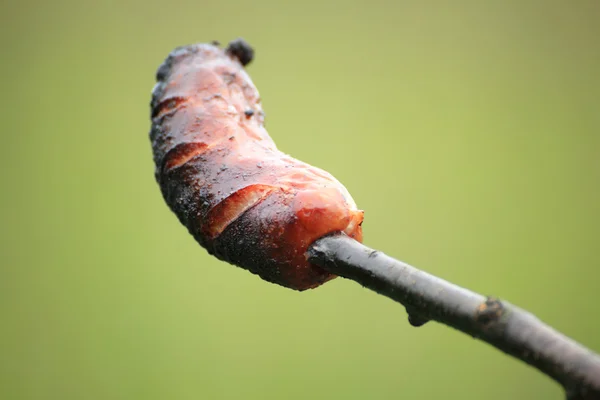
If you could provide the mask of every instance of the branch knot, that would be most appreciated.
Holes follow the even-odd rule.
[[[505,312],[505,308],[504,307],[500,300],[494,297],[488,296],[485,302],[481,303],[477,308],[475,318],[476,323],[480,324],[484,329],[489,330],[493,329],[498,328],[501,321],[501,319]]]

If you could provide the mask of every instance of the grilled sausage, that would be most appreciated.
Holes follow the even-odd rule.
[[[167,204],[200,245],[217,258],[249,270],[267,281],[298,290],[316,287],[336,276],[307,262],[305,253],[309,245],[318,238],[336,232],[342,232],[361,242],[363,214],[343,185],[327,172],[297,160],[279,151],[264,127],[264,116],[258,92],[243,66],[252,60],[253,50],[239,38],[223,50],[215,44],[197,44],[174,49],[158,69],[151,104],[152,127],[150,134],[156,168],[155,175]]]

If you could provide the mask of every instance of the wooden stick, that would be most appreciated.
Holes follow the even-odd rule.
[[[309,247],[309,261],[335,274],[355,281],[363,286],[400,303],[406,307],[412,326],[420,326],[430,320],[438,321],[490,344],[502,351],[527,363],[556,380],[563,386],[569,400],[583,400],[600,399],[600,356],[550,327],[528,312],[499,299],[483,296],[434,276],[365,246],[344,235],[334,235],[319,239]]]

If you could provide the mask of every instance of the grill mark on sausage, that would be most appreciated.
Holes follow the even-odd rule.
[[[245,212],[259,203],[267,196],[278,188],[270,185],[255,184],[246,187],[235,192],[223,200],[210,211],[207,217],[207,224],[206,232],[210,238],[214,238],[218,236],[233,222]]]
[[[168,152],[164,158],[164,162],[163,171],[167,172],[172,169],[176,168],[186,163],[195,157],[206,152],[209,147],[205,142],[192,142],[190,143],[183,143],[176,146]]]
[[[187,97],[175,96],[163,100],[154,107],[151,117],[154,118],[162,118],[167,115],[173,114],[182,106],[190,100]]]

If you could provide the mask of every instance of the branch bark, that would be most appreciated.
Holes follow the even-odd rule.
[[[430,320],[438,321],[490,344],[502,351],[527,363],[556,380],[563,386],[569,400],[583,400],[600,399],[600,356],[550,327],[528,312],[499,299],[480,295],[434,276],[365,246],[344,235],[334,235],[319,239],[309,247],[309,261],[335,274],[355,281],[363,286],[400,303],[406,307],[410,323],[414,326],[420,326]]]

